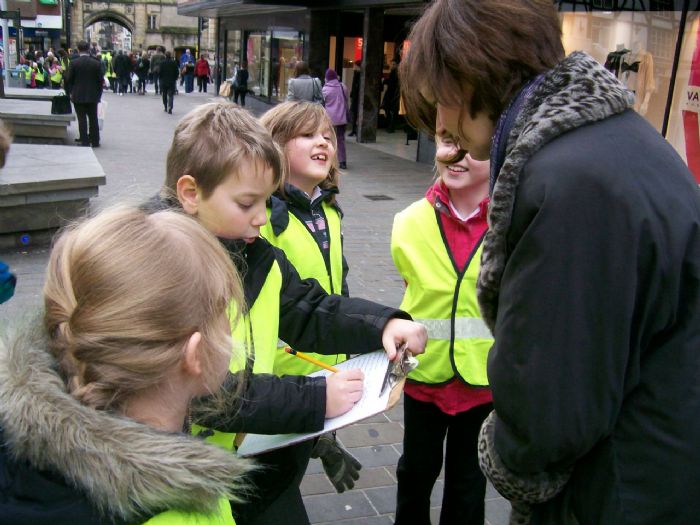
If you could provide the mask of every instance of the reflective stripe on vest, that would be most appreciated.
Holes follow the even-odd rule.
[[[324,257],[315,239],[306,226],[292,213],[288,211],[289,221],[288,227],[278,237],[274,234],[270,221],[271,209],[267,209],[268,221],[261,229],[261,235],[276,247],[282,249],[299,274],[302,279],[315,278],[327,293],[341,294],[342,288],[343,266],[340,213],[332,206],[323,201],[322,205],[325,217],[329,240],[331,275],[329,276]],[[274,371],[276,375],[306,375],[319,370],[318,366],[283,352],[279,352],[275,360]],[[310,353],[311,356],[325,363],[333,365],[346,360],[346,355],[326,355]],[[286,346],[284,342],[280,341],[280,347]]]
[[[224,498],[220,498],[218,502],[218,507],[216,511],[210,514],[196,513],[191,513],[173,510],[163,512],[153,517],[142,525],[236,525],[232,516],[230,504],[228,500]]]
[[[446,245],[434,207],[423,198],[395,216],[391,247],[393,260],[408,286],[400,307],[412,315],[414,319],[426,325],[429,338],[425,353],[417,356],[420,364],[409,376],[412,381],[431,384],[445,383],[456,377],[472,386],[487,386],[486,363],[488,352],[493,343],[492,336],[482,320],[476,296],[476,288],[481,256],[481,243],[475,248],[465,269],[458,273]]]
[[[462,339],[477,338],[488,339],[492,337],[491,333],[485,323],[481,318],[456,318],[454,323],[455,333],[454,335],[456,339]],[[442,340],[451,340],[452,323],[450,319],[426,319],[414,318],[414,321],[421,323],[427,328],[429,339]]]
[[[282,275],[278,262],[274,261],[263,286],[257,298],[248,313],[238,318],[236,323],[236,311],[233,302],[229,307],[228,314],[231,325],[233,344],[233,353],[229,368],[231,372],[237,372],[245,368],[248,355],[253,359],[252,373],[272,373],[275,356],[279,352],[277,348],[280,304],[279,300],[282,283]],[[227,449],[233,449],[234,439],[237,434],[206,430],[214,433],[205,440]],[[194,435],[199,434],[204,428],[194,424],[192,430]]]

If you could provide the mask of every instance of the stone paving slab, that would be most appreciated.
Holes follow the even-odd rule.
[[[391,422],[386,422],[382,423],[358,423],[337,431],[337,435],[344,446],[349,447],[370,446],[382,444],[391,444],[401,441],[403,437],[403,429],[399,423]]]
[[[352,453],[364,467],[373,467],[395,465],[400,455],[394,447],[390,445],[377,445],[379,446],[365,447],[358,447],[350,449]]]
[[[345,519],[378,516],[377,512],[363,492],[357,491],[353,491],[340,494],[335,493],[331,494],[308,496],[304,498],[308,516],[311,523],[318,523],[327,521],[334,522]]]

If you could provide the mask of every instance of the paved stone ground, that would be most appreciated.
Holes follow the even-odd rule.
[[[349,285],[352,294],[396,306],[400,303],[404,286],[392,263],[389,250],[391,225],[394,214],[421,196],[432,180],[431,166],[419,164],[360,145],[348,139],[348,169],[341,182],[340,202],[346,215],[344,220],[345,252],[350,266]],[[212,94],[179,94],[175,99],[174,115],[163,113],[160,98],[151,93],[145,96],[128,95],[121,98],[109,93],[104,96],[107,103],[106,123],[102,134],[102,147],[95,152],[107,175],[107,182],[91,205],[96,208],[123,201],[139,202],[157,192],[164,175],[165,159],[175,124],[189,109],[209,100]],[[319,460],[312,460],[302,485],[302,491],[311,522],[315,524],[340,523],[348,525],[379,525],[393,523],[396,487],[395,467],[401,452],[403,411],[400,403],[393,410],[339,431],[340,440],[363,464],[360,478],[354,490],[338,495],[326,478]],[[0,331],[10,319],[31,314],[39,303],[48,250],[45,246],[30,246],[23,249],[0,252],[0,258],[9,264],[19,277],[16,296],[0,308]],[[508,522],[509,504],[489,487],[486,502],[486,522],[490,525],[504,525]],[[438,523],[443,481],[441,476],[436,485],[431,502],[433,522]],[[253,113],[259,114],[265,107],[253,100],[248,101]],[[75,124],[69,129],[73,135],[78,132]],[[378,140],[391,140],[386,134]],[[392,140],[403,140],[399,133]]]

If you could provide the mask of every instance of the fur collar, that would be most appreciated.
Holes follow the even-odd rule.
[[[17,335],[11,342],[0,341],[0,423],[4,432],[6,450],[14,459],[27,462],[37,470],[47,469],[60,472],[68,483],[84,493],[96,508],[106,516],[117,516],[128,521],[170,509],[211,513],[221,495],[230,499],[240,497],[243,486],[242,476],[252,465],[230,452],[190,436],[161,432],[128,419],[84,406],[67,393],[64,383],[57,372],[55,360],[47,351],[42,328]]]
[[[612,74],[590,56],[582,52],[574,52],[546,74],[530,98],[525,102],[510,134],[506,148],[506,157],[495,184],[489,209],[489,229],[484,239],[480,276],[476,287],[484,321],[494,331],[501,278],[507,261],[506,237],[510,228],[514,201],[523,167],[538,150],[557,137],[569,131],[625,111],[633,105],[634,95]]]

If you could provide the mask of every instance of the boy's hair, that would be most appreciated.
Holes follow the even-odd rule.
[[[297,137],[310,133],[314,133],[324,125],[328,128],[332,143],[336,153],[332,160],[331,166],[327,178],[318,185],[323,189],[337,189],[339,176],[337,156],[337,139],[332,121],[324,107],[318,104],[305,101],[297,101],[293,102],[285,102],[277,105],[266,112],[261,118],[261,122],[267,129],[276,143],[284,150],[288,142]],[[289,161],[285,156],[286,162],[285,173],[289,174]]]
[[[282,154],[264,127],[246,110],[229,102],[212,102],[197,107],[185,115],[176,127],[171,146],[167,156],[165,189],[167,193],[175,192],[178,179],[184,175],[193,176],[205,199],[230,175],[239,169],[243,160],[261,161],[272,169],[275,187],[284,179]]]
[[[462,90],[465,83],[473,88],[473,95],[468,109],[473,116],[483,110],[495,121],[519,89],[530,79],[551,68],[564,58],[560,23],[556,9],[550,0],[434,0],[414,26],[408,38],[412,44],[400,67],[402,94],[407,112],[413,122],[422,129],[433,135],[435,127],[435,101],[452,106],[463,106]],[[428,102],[421,92],[422,87],[430,89],[436,100]]]
[[[51,352],[56,356],[70,393],[83,403],[96,409],[119,410],[133,395],[158,387],[182,361],[184,348],[193,332],[201,332],[200,355],[207,383],[219,377],[220,357],[231,356],[232,346],[226,310],[232,300],[240,312],[244,300],[240,278],[220,242],[194,219],[175,211],[163,211],[152,214],[137,209],[115,208],[69,227],[60,235],[50,255],[44,292],[45,320]]]

